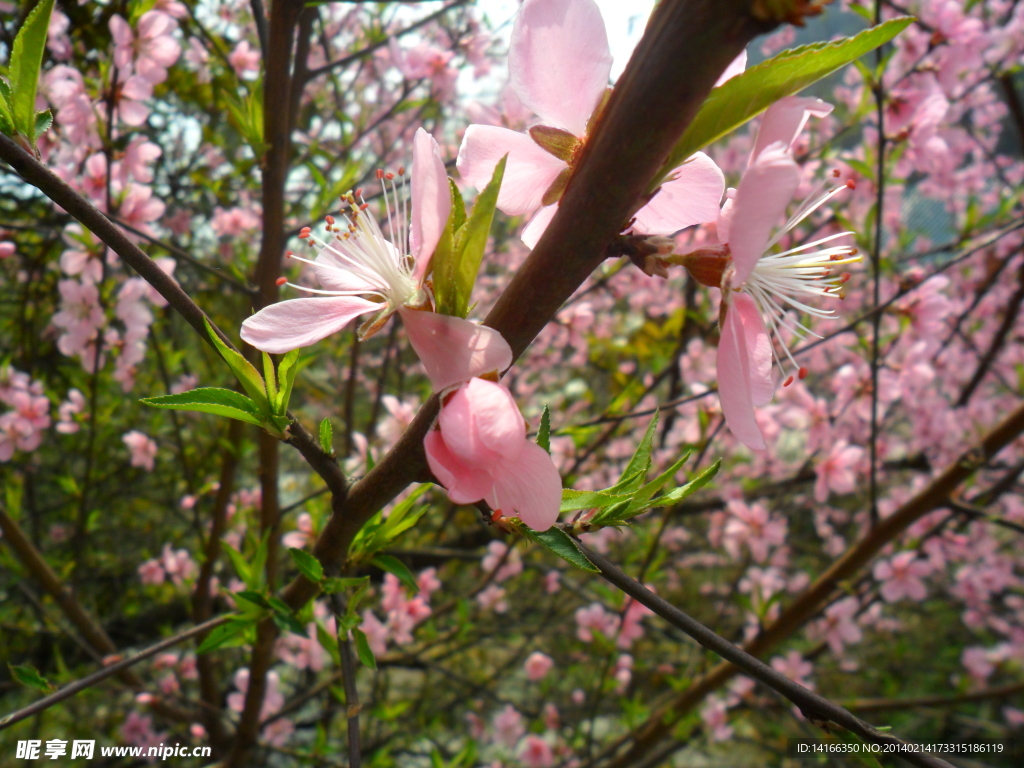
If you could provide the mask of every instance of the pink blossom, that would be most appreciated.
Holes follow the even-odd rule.
[[[554,665],[553,659],[549,656],[540,652],[533,652],[526,659],[524,666],[528,679],[532,681],[538,681],[544,678]]]
[[[927,596],[927,590],[921,578],[928,575],[931,569],[927,561],[918,559],[916,553],[911,551],[903,551],[889,560],[883,560],[877,563],[873,570],[874,578],[882,583],[880,592],[886,602],[895,602],[905,597],[919,602]]]
[[[142,583],[149,585],[158,585],[163,583],[165,579],[165,572],[159,560],[155,559],[150,559],[141,564],[137,569]]]
[[[815,467],[817,478],[815,485],[814,496],[815,500],[822,503],[827,500],[830,492],[842,495],[853,492],[856,488],[856,466],[862,461],[864,453],[863,449],[857,446],[851,446],[845,441],[838,441],[832,447],[827,457]]]
[[[386,643],[389,633],[387,626],[383,623],[374,615],[370,609],[365,609],[362,615],[362,622],[359,627],[363,631],[367,638],[369,646],[374,655],[379,658],[386,653]]]
[[[629,649],[635,641],[643,637],[645,630],[640,620],[654,613],[646,606],[633,599],[628,599],[616,641],[617,647],[625,649]]]
[[[477,601],[482,609],[501,614],[507,612],[509,607],[508,603],[505,599],[506,591],[505,589],[495,584],[491,584],[477,595]]]
[[[508,516],[517,515],[534,530],[547,530],[558,517],[561,500],[561,478],[549,455],[526,436],[526,425],[510,392],[500,385],[475,377],[455,391],[442,407],[436,428],[427,433],[424,443],[428,463],[433,474],[447,490],[450,499],[457,504],[468,504],[483,499],[495,510]]]
[[[725,526],[723,533],[723,545],[733,559],[739,559],[741,552],[741,546],[745,544],[754,560],[759,563],[764,563],[767,559],[771,547],[779,546],[785,542],[787,533],[787,524],[785,520],[771,515],[763,504],[757,503],[749,506],[738,501],[728,503],[728,510],[731,515]]]
[[[560,572],[553,570],[546,573],[544,578],[545,590],[546,594],[553,594],[557,592],[561,589],[560,580]]]
[[[441,581],[437,578],[437,568],[431,567],[421,571],[417,576],[417,585],[419,589],[418,596],[428,600],[432,593],[439,589],[442,585]]]
[[[618,617],[606,611],[601,604],[595,602],[589,606],[576,609],[575,618],[577,625],[577,637],[584,642],[591,642],[594,638],[593,631],[599,631],[608,638],[612,637],[618,626]]]
[[[555,757],[551,746],[540,736],[530,734],[524,738],[518,752],[519,759],[526,768],[552,768],[555,764]]]
[[[157,444],[145,434],[135,429],[123,435],[122,439],[129,450],[131,455],[130,460],[131,465],[150,471],[154,469],[157,452]]]
[[[178,24],[171,16],[158,10],[151,10],[143,14],[137,22],[137,35],[120,15],[111,16],[109,25],[115,43],[114,62],[121,70],[132,68],[143,78],[151,84],[161,83],[167,78],[167,69],[177,61],[181,51],[179,43],[172,36]]]
[[[243,40],[238,43],[229,56],[229,62],[234,70],[238,77],[243,78],[249,75],[258,73],[260,67],[261,55],[258,50],[253,50],[247,40]]]
[[[236,237],[248,232],[254,231],[260,226],[261,218],[258,212],[249,207],[235,207],[228,210],[218,206],[214,210],[214,214],[210,225],[217,237]]]
[[[728,725],[727,703],[718,696],[710,696],[700,712],[705,727],[712,741],[725,741],[731,738],[734,732],[732,727]]]
[[[494,717],[493,724],[495,735],[495,740],[500,744],[509,748],[513,748],[525,731],[520,713],[509,703]]]
[[[481,568],[488,573],[494,572],[493,581],[500,583],[522,572],[523,566],[519,552],[500,541],[493,541],[488,544],[488,554],[481,560]]]
[[[489,125],[471,125],[466,131],[457,161],[458,170],[469,183],[480,189],[487,184],[500,157],[509,155],[497,206],[508,215],[530,214],[540,209],[520,237],[530,247],[534,247],[557,210],[557,202],[586,140],[591,116],[605,98],[612,61],[604,21],[594,0],[525,0],[516,18],[511,37],[509,57],[510,86],[523,105],[539,116],[541,124],[524,133]],[[716,165],[704,153],[697,153],[675,171],[652,201],[636,214],[635,230],[651,234],[670,234],[691,225],[715,220],[724,187],[724,177]]]
[[[325,290],[311,292],[325,294],[327,298],[288,300],[271,305],[242,323],[242,339],[266,352],[281,353],[312,344],[344,328],[354,318],[372,312],[376,315],[362,334],[364,338],[379,329],[393,312],[401,314],[408,339],[420,358],[436,391],[475,376],[507,368],[512,362],[511,349],[498,332],[466,320],[429,311],[430,299],[423,285],[436,246],[450,214],[452,199],[446,173],[436,141],[420,128],[414,139],[411,228],[406,230],[400,208],[389,220],[399,219],[393,230],[398,243],[386,241],[375,219],[362,210],[351,197],[350,229],[342,227],[331,244],[321,243],[318,257],[310,263]],[[361,295],[375,296],[379,301],[368,300]],[[397,188],[391,191],[397,201]]]
[[[859,609],[859,603],[856,597],[848,597],[833,604],[826,609],[824,619],[815,625],[815,635],[823,637],[835,656],[842,657],[844,646],[859,642],[862,637],[862,631],[855,621],[856,616]]]
[[[14,243],[9,241],[0,242],[0,259],[4,259],[13,256],[16,251],[16,247]]]
[[[964,649],[961,655],[961,663],[968,672],[976,686],[983,686],[995,670],[995,665],[992,660],[992,653],[985,648],[977,647],[970,647]]]
[[[407,49],[402,49],[396,37],[392,37],[390,48],[391,57],[405,78],[411,80],[429,79],[432,84],[432,95],[441,101],[450,98],[453,92],[458,71],[449,65],[455,53],[450,50],[443,50],[427,43],[421,43]]]
[[[285,534],[282,538],[282,543],[285,547],[301,549],[313,541],[315,534],[312,518],[309,513],[301,513],[296,522],[297,530]]]

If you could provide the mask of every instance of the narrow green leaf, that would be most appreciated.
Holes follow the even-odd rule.
[[[653,496],[670,480],[674,477],[692,453],[688,450],[683,456],[664,472],[637,491],[628,509],[629,514],[634,514],[651,507],[648,503]]]
[[[854,36],[830,42],[820,42],[785,51],[714,88],[685,132],[673,149],[652,185],[652,189],[664,182],[678,166],[697,151],[739,127],[762,112],[779,99],[793,94],[891,40],[914,20],[910,17],[898,17]]]
[[[309,638],[307,628],[296,619],[290,612],[274,611],[271,617],[275,624],[283,631],[288,631],[300,636]]]
[[[292,390],[299,368],[300,351],[296,349],[286,354],[278,366],[278,379],[279,389],[275,406],[275,412],[279,415],[285,415],[288,409]]]
[[[208,320],[204,319],[209,337],[229,367],[233,371],[245,390],[256,404],[260,411],[269,416],[271,412],[264,382],[256,368],[239,353],[228,347],[214,330]]]
[[[458,303],[456,283],[456,273],[457,259],[454,234],[456,230],[454,224],[458,212],[461,207],[463,219],[465,215],[464,205],[460,206],[454,202],[456,198],[461,201],[461,196],[454,184],[451,184],[453,202],[451,214],[440,236],[432,258],[431,266],[433,289],[437,310],[441,314],[456,315]]]
[[[13,110],[13,98],[10,86],[7,81],[0,77],[0,128],[4,133],[9,134],[15,133]]]
[[[320,445],[324,452],[328,454],[333,454],[332,435],[333,430],[330,420],[326,418],[321,421],[319,428],[319,437]]]
[[[269,402],[275,405],[271,410],[272,413],[277,413],[276,404],[278,398],[277,375],[274,365],[273,360],[267,352],[261,350],[261,355],[263,370],[263,379],[266,387],[266,391]]]
[[[459,189],[454,180],[449,177],[449,182],[452,199],[452,231],[455,232],[459,231],[465,223],[467,217],[465,206],[465,202]]]
[[[35,146],[35,130],[36,120],[35,105],[39,76],[47,39],[48,28],[54,0],[41,0],[27,17],[16,37],[11,52],[9,73],[11,86],[13,93],[13,116],[15,129],[26,136],[31,144]]]
[[[250,590],[244,590],[239,592],[235,593],[236,597],[259,607],[265,610],[271,610],[271,606],[265,597],[264,597],[257,592]]]
[[[621,495],[608,493],[604,491],[581,491],[570,489],[563,489],[560,513],[596,508],[604,508],[625,502],[629,502],[633,497],[629,494]]]
[[[53,120],[52,112],[48,109],[47,110],[36,113],[34,131],[34,137],[37,138],[46,132],[51,127]]]
[[[328,652],[336,666],[340,666],[341,662],[337,639],[335,635],[329,633],[319,620],[315,622],[316,626],[316,630],[317,640],[323,649]]]
[[[248,584],[251,576],[251,568],[241,553],[230,544],[224,543],[223,547],[232,563],[237,575],[244,583]]]
[[[497,201],[507,162],[507,154],[497,164],[490,181],[477,197],[472,210],[463,226],[455,232],[456,262],[454,272],[456,300],[456,316],[465,317],[468,312],[470,298],[484,254],[490,233]]]
[[[721,466],[721,458],[712,465],[686,484],[675,489],[654,500],[648,507],[663,507],[677,504],[701,488],[713,479]]]
[[[14,679],[21,685],[38,690],[45,693],[49,693],[55,689],[55,686],[42,677],[36,669],[29,665],[22,665],[18,666],[7,664]]]
[[[571,564],[576,567],[589,572],[598,573],[599,569],[583,554],[570,536],[556,526],[541,532],[536,531],[521,523],[515,528],[521,533],[531,540],[540,544]]]
[[[214,628],[203,641],[197,650],[197,654],[201,655],[229,645],[241,645],[245,640],[244,633],[253,625],[251,621],[239,619],[232,619],[226,623]]]
[[[251,582],[247,583],[251,588],[258,588],[263,584],[264,570],[268,558],[269,548],[269,540],[272,530],[268,528],[261,537],[251,564]]]
[[[419,593],[419,587],[415,577],[407,565],[397,558],[386,554],[377,554],[370,563],[396,576],[407,589],[414,594]]]
[[[537,444],[550,454],[550,411],[548,405],[545,403],[543,410],[536,440]]]
[[[261,426],[265,423],[263,417],[254,401],[237,392],[221,388],[202,388],[182,393],[141,399],[140,402],[156,408],[204,412],[226,417]]]
[[[377,671],[377,665],[375,657],[370,647],[365,633],[357,627],[351,630],[357,656],[361,663],[370,670]]]
[[[324,577],[323,567],[317,558],[311,554],[301,549],[295,548],[290,548],[289,551],[294,562],[301,573],[309,580],[314,583],[320,583]]]
[[[617,489],[628,478],[635,478],[639,472],[639,478],[631,479],[627,489],[631,492],[638,490],[641,486],[645,477],[651,466],[651,456],[654,436],[659,420],[659,415],[656,411],[648,426],[644,436],[623,473],[622,478],[615,488]],[[623,490],[616,490],[618,494]]]

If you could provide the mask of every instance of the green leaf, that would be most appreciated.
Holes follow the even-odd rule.
[[[244,583],[248,584],[252,573],[251,568],[241,553],[229,544],[223,542],[223,547],[233,565],[238,576]]]
[[[407,589],[414,594],[419,593],[419,587],[415,577],[406,564],[394,556],[384,554],[380,554],[371,559],[371,564],[376,566],[396,576]]]
[[[323,567],[317,558],[311,554],[301,549],[295,548],[290,548],[289,551],[299,571],[309,580],[314,583],[320,583],[324,577]]]
[[[286,354],[278,366],[278,393],[274,408],[276,414],[284,416],[288,409],[292,390],[299,368],[300,351],[296,349]]]
[[[5,134],[15,134],[13,110],[13,99],[11,89],[7,81],[0,77],[0,128]]]
[[[54,690],[55,686],[42,677],[36,669],[28,665],[22,665],[18,666],[7,664],[10,670],[12,675],[17,682],[24,686],[48,693]]]
[[[182,393],[141,399],[140,402],[156,408],[204,412],[226,417],[261,426],[264,425],[264,418],[255,402],[235,391],[221,388],[201,388]]]
[[[11,52],[9,73],[12,92],[14,128],[28,138],[31,145],[35,146],[35,130],[36,120],[35,105],[39,76],[48,33],[48,28],[54,0],[41,0],[28,16],[15,38]]]
[[[543,410],[536,440],[537,444],[550,454],[550,411],[548,405],[545,403]]]
[[[870,51],[890,41],[914,20],[910,17],[898,17],[854,36],[830,42],[820,42],[785,51],[714,88],[685,132],[673,149],[652,185],[652,189],[664,182],[673,171],[697,151],[739,127],[762,112],[778,99],[794,94]]]
[[[278,398],[277,375],[274,365],[273,360],[267,352],[261,350],[261,355],[266,391],[269,403],[276,406],[271,408],[272,413],[277,413],[276,404]]]
[[[373,671],[377,671],[377,665],[375,657],[369,645],[368,641],[364,632],[357,627],[351,630],[357,656],[360,662],[366,667]]]
[[[259,607],[265,610],[272,610],[271,606],[268,600],[257,592],[250,590],[245,590],[235,593],[236,597]]]
[[[215,331],[206,318],[204,318],[208,334],[211,340],[224,360],[234,373],[242,386],[256,404],[260,411],[268,416],[271,412],[264,382],[256,368],[238,352],[228,347]]]
[[[541,532],[536,531],[521,523],[515,528],[529,539],[540,544],[571,564],[576,567],[589,572],[598,573],[599,569],[583,554],[570,536],[556,526]]]
[[[320,445],[324,452],[328,454],[333,454],[332,436],[332,426],[328,418],[324,418],[319,425],[319,437]]]
[[[317,639],[322,648],[328,652],[336,666],[340,666],[340,655],[338,647],[337,637],[327,631],[319,620],[315,622]]]
[[[245,640],[244,636],[248,629],[254,625],[251,621],[239,618],[235,618],[213,629],[202,642],[197,650],[197,654],[201,655],[228,645],[234,646],[243,644]]]
[[[53,118],[50,109],[36,113],[34,129],[34,137],[37,138],[48,130],[52,126]]]
[[[470,298],[490,232],[499,189],[502,181],[508,156],[499,161],[490,181],[477,197],[472,211],[461,226],[455,228],[458,206],[453,203],[453,212],[449,219],[452,234],[450,242],[447,226],[434,255],[433,268],[433,283],[438,312],[464,318],[468,312]],[[458,193],[453,187],[453,195]]]
[[[648,426],[644,436],[626,468],[619,483],[607,490],[615,493],[632,492],[639,490],[652,463],[651,456],[654,436],[659,420],[659,415],[656,411]]]
[[[308,638],[308,634],[307,627],[297,620],[291,609],[278,598],[271,597],[269,600],[272,605],[273,612],[272,617],[275,624],[283,631],[289,631],[297,635]]]
[[[688,450],[679,460],[653,480],[645,485],[635,493],[628,509],[630,516],[650,507],[649,501],[679,470],[689,457],[691,452]]]
[[[560,513],[596,508],[605,508],[619,503],[628,502],[633,498],[631,494],[621,495],[609,493],[605,491],[581,491],[570,489],[563,489]]]
[[[460,191],[452,178],[448,178],[452,199],[452,231],[455,232],[459,231],[465,223],[467,217],[464,200]]]
[[[656,499],[648,506],[653,507],[657,506],[661,507],[673,505],[679,503],[708,483],[717,473],[721,465],[721,458],[712,465],[701,473],[691,481]]]

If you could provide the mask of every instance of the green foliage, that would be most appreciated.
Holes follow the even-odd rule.
[[[9,94],[5,88],[2,100],[10,99],[0,111],[4,120],[9,120],[14,131],[27,139],[29,146],[34,148],[38,125],[48,125],[44,120],[37,124],[35,107],[39,76],[46,44],[49,22],[55,0],[41,0],[28,16],[15,38],[11,52],[9,71],[10,81]]]
[[[197,650],[197,654],[202,655],[220,648],[240,646],[252,640],[254,635],[255,621],[241,617],[235,617],[230,619],[225,623],[214,628],[205,638]]]
[[[369,669],[374,671],[378,670],[376,660],[365,634],[362,630],[357,627],[353,627],[351,631],[357,657],[362,664]]]
[[[538,532],[518,521],[514,521],[513,525],[516,530],[530,540],[540,544],[577,568],[594,573],[600,572],[582,552],[573,539],[560,528],[554,527]]]
[[[331,423],[329,419],[325,418],[320,422],[319,429],[319,439],[322,450],[326,453],[333,454],[333,432]]]
[[[301,549],[295,548],[290,548],[289,552],[298,570],[309,580],[314,583],[320,583],[324,578],[324,573],[322,565],[316,557],[309,553]]]
[[[404,562],[393,556],[384,554],[378,554],[371,560],[371,564],[376,566],[398,577],[401,583],[414,594],[419,590],[415,576]]]
[[[13,677],[19,684],[45,693],[49,693],[55,690],[55,686],[41,676],[35,668],[29,665],[13,665],[9,664],[8,667]]]
[[[223,93],[232,121],[245,141],[252,149],[256,157],[262,157],[266,150],[266,145],[264,141],[263,109],[263,77],[241,98],[227,90]]]
[[[541,420],[536,439],[537,444],[550,454],[550,410],[546,403],[543,409]]]
[[[376,553],[387,547],[404,532],[413,526],[430,509],[427,504],[414,509],[416,502],[429,488],[430,484],[422,484],[404,500],[393,508],[385,519],[380,511],[364,525],[353,539],[349,552],[350,562],[362,562],[372,559]]]
[[[264,424],[264,415],[253,400],[233,390],[209,387],[193,390],[181,393],[140,399],[142,403],[156,408],[176,410],[196,411],[218,415],[260,426]]]
[[[497,165],[490,181],[478,196],[467,219],[457,189],[452,187],[453,201],[452,212],[433,257],[433,283],[438,312],[464,318],[468,313],[470,298],[482,260],[491,228],[498,195],[504,174],[507,159],[506,155]],[[464,219],[463,223],[456,225],[459,219]]]
[[[785,51],[714,88],[685,132],[673,149],[652,185],[652,190],[669,178],[672,172],[695,152],[731,132],[762,112],[779,99],[796,93],[870,51],[890,41],[914,20],[909,17],[899,17],[850,37],[830,42],[820,42]]]

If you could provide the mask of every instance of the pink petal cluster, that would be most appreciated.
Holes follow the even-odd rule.
[[[557,201],[584,143],[592,117],[606,96],[612,59],[602,14],[594,0],[524,0],[512,30],[509,57],[510,87],[521,103],[540,118],[540,124],[523,133],[492,125],[472,125],[467,128],[457,161],[458,170],[469,183],[483,190],[501,157],[509,155],[497,206],[508,215],[536,214],[520,237],[532,249],[557,211]],[[715,220],[724,189],[723,173],[708,156],[698,152],[677,169],[651,202],[636,214],[635,231],[647,234],[670,234],[694,224]],[[557,136],[557,149],[545,137]]]
[[[0,415],[0,462],[6,462],[12,459],[16,451],[32,452],[41,445],[44,433],[51,423],[49,399],[44,395],[42,382],[32,381],[28,375],[18,371],[10,366],[4,366],[0,371],[0,401],[12,409]]]
[[[873,570],[874,578],[881,583],[880,592],[885,601],[891,603],[906,598],[916,601],[922,601],[927,595],[927,589],[922,579],[932,571],[927,561],[918,558],[917,553],[912,551],[904,551],[887,560],[878,561]]]
[[[123,435],[122,439],[130,453],[130,462],[132,466],[141,468],[151,472],[154,468],[155,460],[158,450],[157,444],[148,436],[137,430],[133,430]]]
[[[427,434],[424,444],[430,469],[448,491],[449,498],[456,504],[469,504],[483,499],[495,510],[507,516],[516,515],[534,530],[547,530],[558,517],[561,499],[561,479],[548,454],[526,436],[526,424],[510,392],[503,386],[474,377],[447,396],[438,419],[437,427]]]

